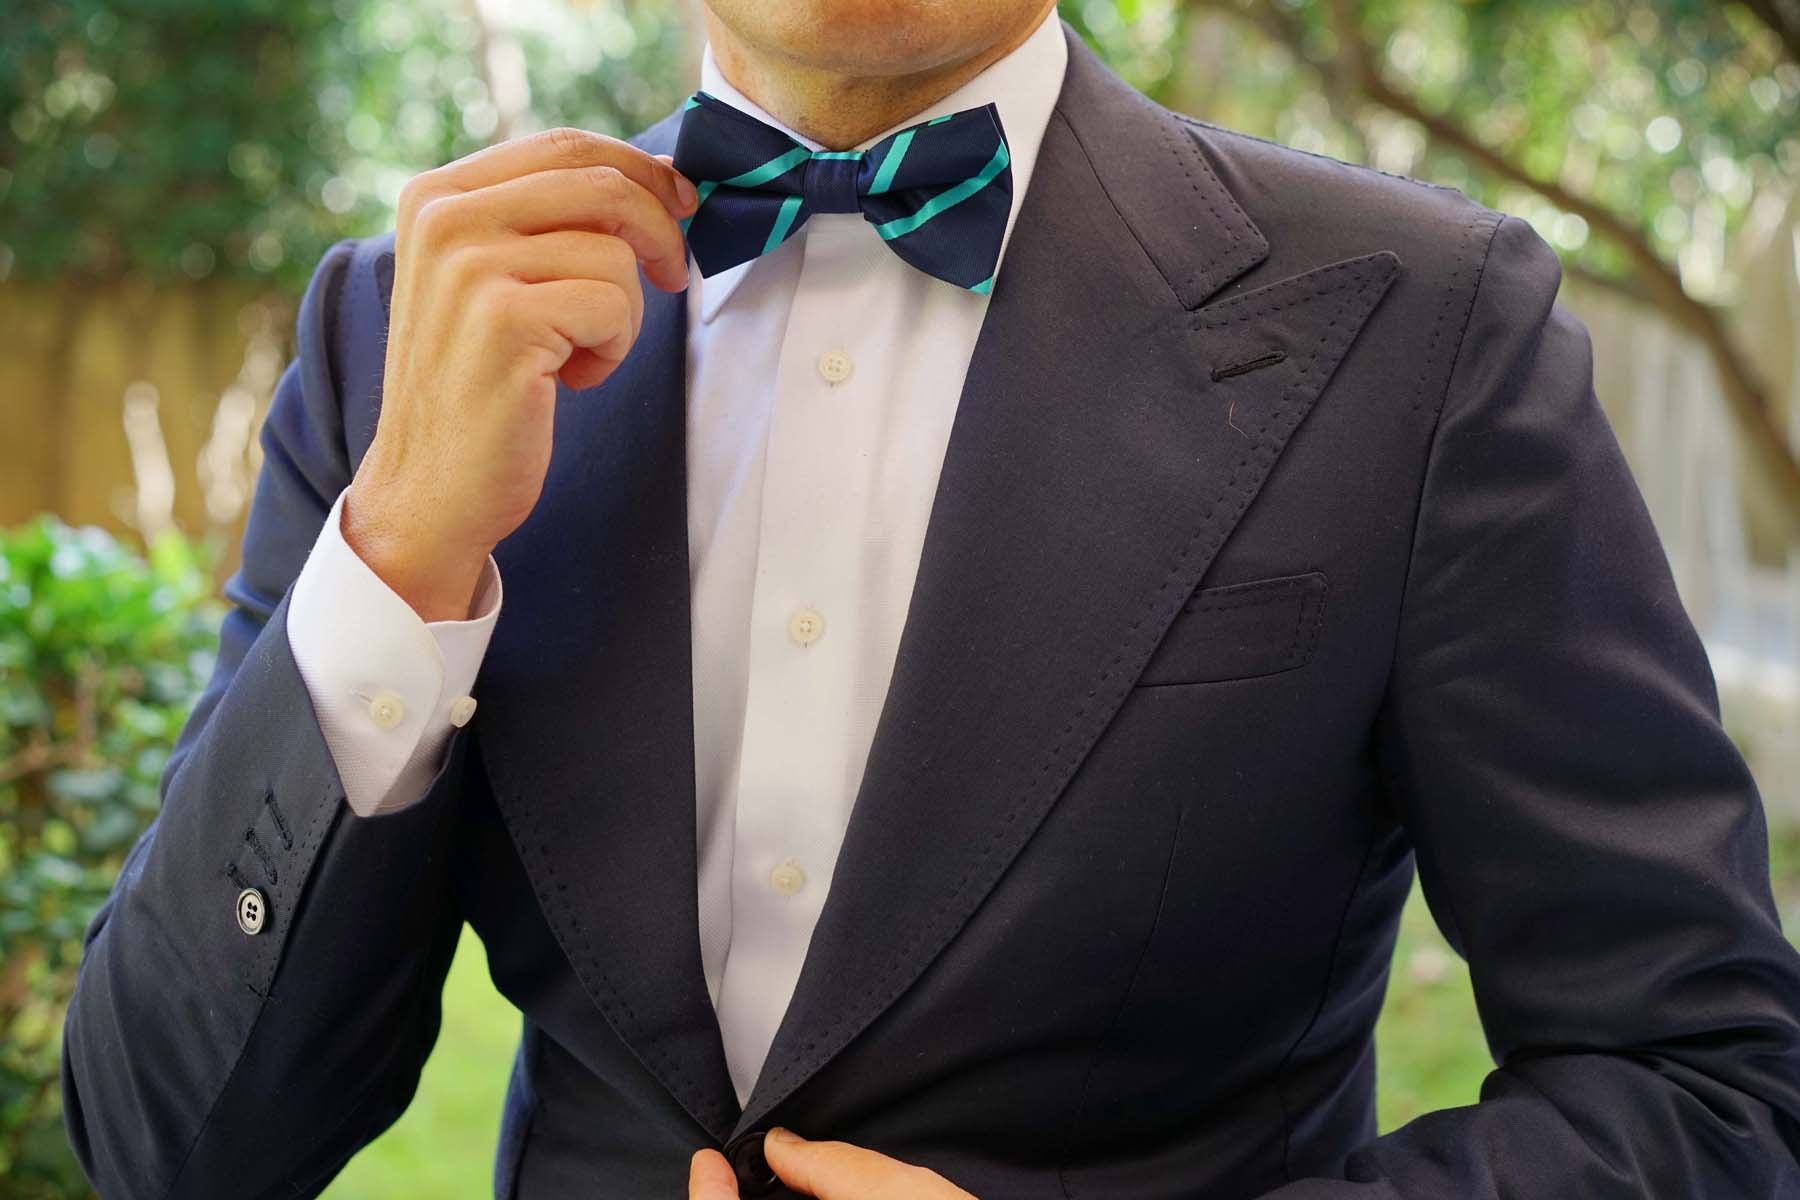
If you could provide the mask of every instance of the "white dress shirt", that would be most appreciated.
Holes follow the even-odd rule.
[[[948,437],[989,298],[926,275],[897,257],[859,214],[817,214],[775,251],[706,279],[690,259],[687,355],[687,457],[699,916],[704,971],[740,1104],[745,1102],[790,999],[831,877],[894,665]],[[451,729],[474,714],[473,684],[503,598],[497,568],[489,558],[468,621],[424,623],[342,540],[340,495],[299,578],[289,610],[289,640],[353,810],[367,816],[416,803],[436,770]],[[995,102],[1008,142],[1014,183],[1008,240],[1063,78],[1068,48],[1053,10],[1024,42],[954,92],[857,146],[935,116]],[[709,45],[702,56],[700,88],[818,150],[821,145],[782,125],[723,79]]]

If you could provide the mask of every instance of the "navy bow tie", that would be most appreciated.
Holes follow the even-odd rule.
[[[1012,201],[1010,158],[996,105],[964,110],[905,128],[863,151],[811,151],[787,134],[701,91],[686,101],[672,164],[698,186],[699,208],[682,225],[702,275],[710,276],[776,248],[814,213],[861,213],[901,259],[929,274],[980,294],[990,290]]]

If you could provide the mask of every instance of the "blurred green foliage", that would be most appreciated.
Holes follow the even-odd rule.
[[[313,98],[326,83],[333,44],[341,41],[330,6],[311,1],[237,0],[230,4],[118,2],[114,0],[13,0],[0,17],[0,104],[9,119],[0,155],[4,236],[15,274],[27,277],[112,276],[128,268],[177,277],[275,269],[290,246],[305,255],[336,232],[336,214],[318,204],[311,185],[350,153],[341,125],[321,120]]]
[[[383,228],[400,187],[410,175],[477,149],[499,133],[502,112],[489,81],[488,31],[472,5],[392,0],[11,0],[0,8],[0,278],[103,280],[134,272],[174,282],[220,275],[264,279],[296,293],[332,240]],[[562,19],[507,33],[530,70],[522,84],[556,120],[626,134],[666,114],[684,91],[681,62],[688,34],[674,4],[649,3],[628,8],[561,8]]]
[[[1514,164],[1532,178],[1602,205],[1680,269],[1685,289],[1709,300],[1732,284],[1726,245],[1759,194],[1791,195],[1800,184],[1800,66],[1780,37],[1741,4],[1693,0],[1355,0],[1086,0],[1064,4],[1064,12],[1132,82],[1160,101],[1216,123],[1316,152],[1460,188],[1486,204],[1527,218],[1564,254],[1592,271],[1617,279],[1628,274],[1625,256],[1579,217],[1465,152],[1428,140],[1419,126],[1371,100],[1358,83],[1363,54],[1380,80],[1493,156]]]
[[[146,561],[96,527],[75,529],[47,516],[0,536],[0,1177],[13,1200],[87,1194],[62,1130],[57,1083],[62,1011],[73,984],[84,928],[107,893],[129,848],[159,808],[159,780],[171,746],[212,667],[220,611],[212,597],[212,555],[173,533],[156,541]]]

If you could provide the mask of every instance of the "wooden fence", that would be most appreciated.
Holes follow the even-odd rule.
[[[200,285],[175,289],[126,284],[101,288],[8,284],[0,289],[0,522],[13,525],[43,510],[56,513],[73,524],[96,524],[121,533],[173,525],[190,532],[219,531],[232,548],[220,571],[230,570],[260,453],[255,438],[276,377],[290,350],[292,315],[286,300],[231,285]]]

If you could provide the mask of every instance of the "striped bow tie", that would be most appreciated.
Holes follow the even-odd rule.
[[[674,167],[696,183],[700,204],[682,225],[702,275],[710,276],[775,249],[815,213],[861,213],[894,252],[918,269],[979,294],[990,290],[1012,201],[1010,157],[995,104],[942,116],[899,131],[863,151],[811,151],[785,133],[701,91],[687,100],[673,156]]]

